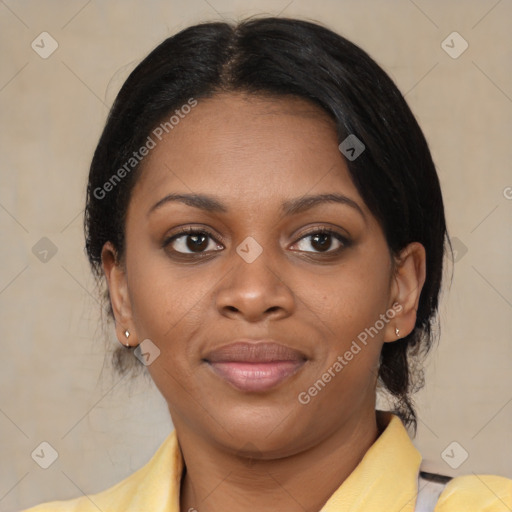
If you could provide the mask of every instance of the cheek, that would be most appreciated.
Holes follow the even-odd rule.
[[[128,284],[133,316],[139,337],[149,338],[159,345],[165,346],[169,338],[179,342],[180,337],[172,333],[181,330],[186,324],[197,319],[198,311],[204,304],[205,295],[211,286],[206,279],[197,279],[193,268],[187,269],[177,269],[171,266],[163,251],[148,248],[134,247],[131,253],[131,259],[127,261],[128,273]]]
[[[389,276],[386,272],[385,263],[381,266],[374,263],[373,265],[347,265],[334,275],[317,277],[315,286],[307,288],[310,300],[308,307],[313,308],[319,324],[327,334],[323,351],[315,370],[315,378],[308,384],[312,387],[301,390],[309,394],[309,389],[314,394],[318,392],[318,398],[312,408],[320,411],[328,404],[334,405],[334,411],[338,406],[347,411],[351,408],[355,410],[364,402],[374,395],[374,391],[384,331],[379,328],[375,329],[376,321],[381,328],[381,315],[385,313],[389,291]],[[325,386],[314,384],[319,381],[328,382]],[[320,387],[322,392],[316,391]]]
[[[156,264],[151,266],[148,259],[144,264],[134,270],[133,275],[137,275],[137,280],[131,287],[132,312],[139,340],[150,339],[160,350],[158,358],[147,367],[154,382],[168,403],[178,404],[180,408],[185,409],[195,403],[189,399],[191,395],[196,396],[191,349],[195,335],[201,328],[200,310],[206,307],[205,294],[208,289],[208,283],[201,284],[170,272],[168,266]]]
[[[198,273],[197,269],[176,269],[171,266],[165,257],[140,251],[129,261],[129,275],[136,276],[133,280],[128,279],[132,313],[139,341],[149,339],[160,349],[160,356],[148,368],[155,382],[165,396],[170,392],[179,391],[179,382],[186,383],[187,389],[194,386],[193,366],[197,364],[196,341],[203,330],[207,329],[210,324],[205,321],[206,314],[211,310],[211,292],[219,275],[212,273]]]
[[[307,308],[312,310],[318,318],[329,329],[329,333],[345,343],[357,335],[366,328],[372,326],[387,307],[389,294],[389,268],[385,260],[374,260],[370,262],[355,258],[347,264],[339,267],[336,271],[323,275],[317,275],[307,278],[299,275],[300,296]]]

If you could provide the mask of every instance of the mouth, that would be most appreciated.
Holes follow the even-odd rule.
[[[272,341],[258,341],[240,340],[208,353],[204,360],[218,377],[226,381],[238,390],[246,392],[264,392],[276,387],[284,381],[299,371],[308,359],[303,353]]]

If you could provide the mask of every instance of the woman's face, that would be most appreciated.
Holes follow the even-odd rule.
[[[264,457],[284,456],[307,449],[349,423],[355,423],[374,414],[376,380],[382,343],[396,340],[395,327],[400,327],[402,337],[412,330],[415,320],[406,315],[417,300],[422,283],[417,264],[404,265],[404,277],[398,277],[382,230],[353,185],[339,148],[334,124],[322,110],[300,99],[273,99],[229,93],[201,101],[149,152],[130,201],[126,222],[126,249],[123,267],[113,263],[110,243],[104,249],[104,266],[108,278],[119,338],[127,327],[136,343],[149,339],[161,352],[147,368],[168,403],[174,424],[233,452],[250,445]]]

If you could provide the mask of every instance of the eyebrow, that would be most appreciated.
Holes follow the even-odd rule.
[[[360,206],[352,199],[344,195],[330,193],[328,194],[307,195],[298,198],[286,201],[282,205],[282,210],[285,215],[291,215],[301,213],[321,204],[328,202],[346,205],[358,211],[365,221],[366,217]],[[151,207],[148,212],[148,216],[156,210],[171,202],[181,202],[189,206],[213,213],[228,213],[228,208],[214,197],[203,194],[177,194],[171,193],[164,197]]]
[[[205,211],[215,213],[226,213],[228,210],[223,204],[213,197],[202,194],[168,194],[154,205],[152,206],[148,212],[148,216],[156,210],[170,202],[181,202],[189,206],[204,210]]]
[[[329,193],[327,194],[309,195],[287,201],[283,203],[282,208],[285,214],[286,215],[290,215],[303,212],[316,206],[328,202],[342,204],[351,207],[360,213],[360,214],[366,221],[366,217],[362,209],[357,202],[347,196],[340,194]]]

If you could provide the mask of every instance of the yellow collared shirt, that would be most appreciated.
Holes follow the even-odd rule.
[[[397,416],[391,415],[388,425],[355,469],[327,501],[320,512],[414,512],[418,485],[418,473],[422,457],[412,443],[404,426]],[[47,503],[29,509],[24,512],[124,512],[180,512],[179,503],[180,482],[184,465],[175,430],[169,435],[149,462],[140,469],[116,485],[102,492],[72,500]],[[434,512],[512,512],[512,480],[503,477],[475,474],[455,478],[449,482],[439,499]]]

